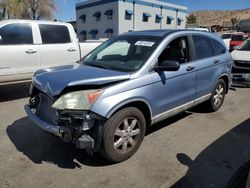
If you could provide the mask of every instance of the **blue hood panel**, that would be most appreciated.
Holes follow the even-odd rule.
[[[65,66],[44,70],[40,70],[35,73],[33,80],[33,85],[42,92],[46,93],[51,96],[56,96],[60,94],[66,87],[71,86],[92,85],[96,85],[98,86],[118,81],[126,80],[130,78],[130,74],[128,73],[121,72],[109,70],[88,66],[77,64]]]

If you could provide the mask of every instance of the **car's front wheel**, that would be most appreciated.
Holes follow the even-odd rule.
[[[106,159],[112,162],[121,162],[131,157],[139,148],[143,140],[145,133],[146,127],[146,123],[145,118],[142,112],[136,108],[132,107],[128,107],[121,110],[115,113],[112,117],[108,119],[104,126],[103,139],[103,143],[101,153]]]

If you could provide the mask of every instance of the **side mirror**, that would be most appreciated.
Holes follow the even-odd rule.
[[[0,44],[2,44],[2,36],[0,34]]]
[[[160,63],[158,63],[160,64],[153,69],[157,72],[168,71],[178,71],[180,67],[180,66],[179,62],[176,61],[166,60],[164,61]]]

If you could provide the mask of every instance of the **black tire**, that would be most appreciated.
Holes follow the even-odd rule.
[[[104,126],[103,135],[103,141],[101,151],[100,153],[110,162],[121,162],[131,157],[139,148],[143,140],[145,134],[146,128],[146,123],[145,118],[142,112],[136,108],[132,107],[128,107],[121,110],[117,112],[111,117],[107,121]],[[134,142],[131,142],[132,138]],[[122,145],[118,145],[122,142]],[[133,136],[132,134],[137,134]],[[134,143],[134,145],[130,144]]]
[[[223,104],[226,93],[226,84],[224,80],[223,79],[219,79],[216,84],[214,88],[210,99],[204,103],[204,107],[209,111],[211,112],[215,112],[215,111],[219,110],[222,105]],[[224,89],[223,90],[221,93],[221,98],[218,100],[220,100],[219,104],[218,102],[215,102],[215,97],[218,93],[217,92],[220,87]]]

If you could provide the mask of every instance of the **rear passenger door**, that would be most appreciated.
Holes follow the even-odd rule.
[[[226,48],[215,39],[210,38],[202,35],[193,35],[193,41],[195,53],[195,57],[196,61],[195,60],[197,74],[196,93],[196,98],[209,98],[209,93],[210,95],[212,91],[216,81],[217,80],[219,75],[221,75],[225,68],[225,60],[223,54],[227,53],[226,52]]]
[[[44,68],[48,68],[63,65],[73,64],[74,63],[80,59],[80,54],[78,44],[79,43],[73,42],[68,27],[64,25],[42,24],[38,24],[41,35],[42,44],[40,46],[40,54],[41,66]]]
[[[38,48],[34,43],[33,40],[32,25],[28,23],[9,23],[0,28],[0,76],[5,75],[9,75],[8,79],[3,77],[0,79],[3,81],[11,81],[17,79],[24,79],[31,78],[33,72],[40,68]]]

